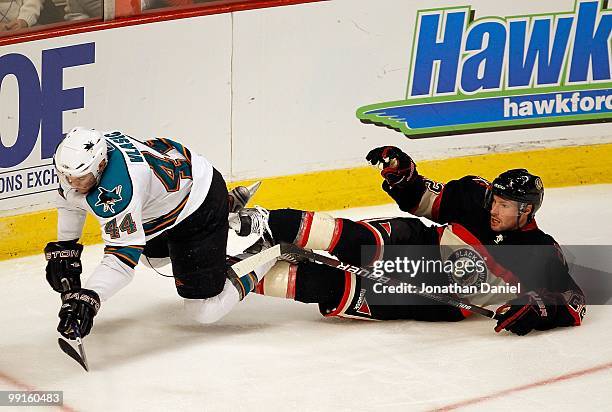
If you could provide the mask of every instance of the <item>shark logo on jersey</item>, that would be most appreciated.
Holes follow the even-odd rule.
[[[98,187],[99,194],[98,195],[98,200],[95,206],[102,206],[105,213],[109,211],[115,213],[114,207],[116,203],[121,201],[123,199],[121,195],[122,185],[118,185],[110,191],[102,187]]]
[[[107,219],[112,217],[126,209],[131,203],[134,194],[134,190],[131,176],[125,157],[111,141],[107,140],[107,166],[103,173],[95,190],[91,190],[86,196],[87,203],[96,216]]]

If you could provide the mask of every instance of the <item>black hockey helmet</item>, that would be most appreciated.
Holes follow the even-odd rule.
[[[486,194],[486,208],[490,210],[494,194],[505,199],[511,200],[519,202],[519,214],[522,213],[527,205],[531,203],[533,211],[530,214],[530,219],[540,207],[542,203],[544,194],[544,189],[542,181],[540,177],[530,173],[525,169],[511,169],[501,174],[494,179]]]

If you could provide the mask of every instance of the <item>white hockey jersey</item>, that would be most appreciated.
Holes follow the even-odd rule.
[[[203,157],[192,153],[178,142],[161,138],[141,142],[118,131],[104,133],[108,148],[108,163],[98,184],[85,195],[79,193],[70,187],[60,186],[58,204],[58,240],[73,240],[81,237],[87,211],[99,220],[105,248],[105,255],[84,286],[97,292],[102,300],[106,300],[129,282],[147,241],[179,223],[197,209],[204,201],[211,185],[213,170],[211,163]]]

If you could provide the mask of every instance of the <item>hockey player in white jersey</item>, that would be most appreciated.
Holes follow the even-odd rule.
[[[180,143],[161,138],[141,142],[119,131],[106,133],[78,127],[71,130],[55,150],[54,163],[60,179],[58,202],[58,241],[47,244],[45,251],[47,261],[46,278],[54,290],[61,293],[62,301],[58,331],[70,340],[76,338],[71,325],[78,321],[81,337],[86,336],[90,331],[101,301],[107,300],[132,280],[139,259],[147,263],[170,258],[178,294],[185,299],[184,303],[187,314],[202,323],[212,323],[221,318],[251,291],[266,271],[266,267],[260,267],[253,273],[239,278],[228,275],[226,257],[229,206],[235,207],[244,199],[228,196],[226,185],[221,175],[206,158],[191,152]],[[99,220],[105,248],[102,260],[82,288],[80,279],[81,267],[80,257],[83,247],[77,240],[81,237],[87,211]]]

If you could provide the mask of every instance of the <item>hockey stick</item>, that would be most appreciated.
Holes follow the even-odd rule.
[[[239,278],[251,272],[260,266],[280,257],[281,255],[281,245],[279,244],[262,251],[245,259],[239,261],[230,266],[229,270]]]
[[[69,342],[59,336],[58,343],[62,351],[75,360],[87,371],[89,371],[87,359],[85,352],[79,327],[79,326],[76,320],[72,325],[72,330],[75,335],[75,339],[77,343],[78,353]],[[70,287],[67,279],[63,278],[61,281],[64,291],[68,291]]]
[[[292,244],[286,243],[281,243],[281,255],[291,261],[307,260],[320,263],[370,279],[380,283],[391,285],[400,285],[401,283],[396,279],[378,275],[370,268],[361,267],[342,262],[336,259],[316,253],[311,250],[302,248]],[[461,309],[493,319],[497,319],[495,312],[479,306],[463,302],[450,296],[430,293],[423,293],[419,292],[415,295],[422,296]]]
[[[62,338],[58,338],[58,343],[61,350],[66,354],[77,362],[88,372],[88,366],[85,361],[73,347],[72,345]]]
[[[231,260],[236,262],[229,268],[236,276],[241,277],[251,272],[263,264],[280,257],[281,246],[277,245],[259,253],[242,260],[235,261],[239,258],[228,256],[226,257]],[[75,335],[78,349],[78,353],[70,343],[61,337],[58,338],[58,345],[62,351],[77,362],[87,371],[89,371],[87,359],[78,324],[76,320],[71,327]],[[70,288],[67,279],[62,279],[63,290],[66,291]]]

